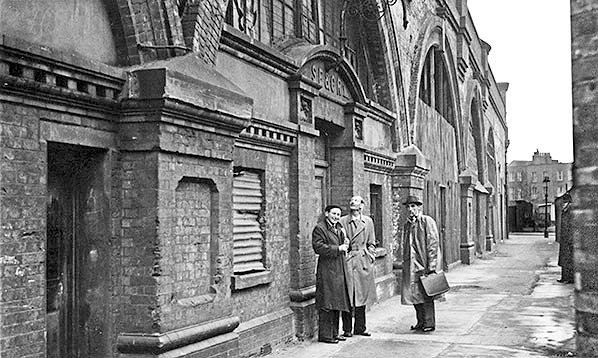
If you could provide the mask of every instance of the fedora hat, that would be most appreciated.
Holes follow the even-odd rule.
[[[407,198],[403,204],[404,205],[412,204],[413,203],[419,205],[423,205],[422,201],[416,196],[412,195],[411,195],[407,197]]]

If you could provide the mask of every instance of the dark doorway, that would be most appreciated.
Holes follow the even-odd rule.
[[[47,219],[46,290],[47,357],[105,357],[110,355],[107,324],[110,297],[109,284],[110,271],[109,254],[108,208],[104,185],[104,162],[105,152],[84,147],[48,143],[47,168]]]
[[[447,214],[446,201],[446,187],[440,185],[440,226],[439,230],[440,240],[440,246],[442,257],[442,267],[444,271],[448,270],[448,262],[446,246],[446,218]]]
[[[370,184],[370,217],[372,218],[374,225],[376,241],[376,245],[379,247],[383,247],[384,245],[382,230],[383,225],[382,220],[382,188],[380,185]]]

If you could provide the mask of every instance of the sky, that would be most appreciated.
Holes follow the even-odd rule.
[[[570,2],[565,0],[468,0],[468,7],[479,37],[490,45],[489,62],[496,81],[509,83],[506,100],[507,122],[510,143],[507,153],[507,161],[520,160],[531,160],[533,153],[537,150],[551,153],[552,158],[564,162],[573,162],[570,33]]]

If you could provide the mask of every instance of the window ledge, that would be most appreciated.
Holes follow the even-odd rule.
[[[383,247],[377,247],[375,250],[375,257],[377,258],[381,258],[386,256],[387,254],[387,249]]]
[[[232,280],[232,289],[235,291],[241,290],[253,287],[260,285],[267,284],[273,281],[273,276],[272,271],[264,271],[260,272],[238,275],[233,275]]]

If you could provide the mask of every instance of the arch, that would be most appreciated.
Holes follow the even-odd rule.
[[[465,105],[466,110],[464,118],[464,122],[468,123],[469,130],[470,130],[474,141],[472,146],[465,144],[467,153],[473,151],[473,157],[468,155],[466,161],[466,166],[472,166],[468,164],[475,164],[476,168],[477,179],[485,185],[487,178],[486,146],[483,116],[482,93],[479,82],[475,81],[469,84],[467,94]],[[465,142],[469,137],[464,130],[463,138]]]
[[[298,75],[306,64],[313,60],[320,60],[329,64],[331,69],[336,69],[342,78],[348,86],[348,89],[354,101],[359,103],[366,104],[367,100],[366,94],[357,74],[352,67],[340,54],[334,47],[327,45],[299,45],[288,48],[283,52],[294,59],[299,68]]]
[[[391,128],[392,132],[393,150],[397,151],[410,145],[408,125],[407,122],[408,117],[402,73],[398,42],[397,41],[398,37],[395,28],[394,16],[383,16],[380,23],[381,27],[382,35],[385,39],[384,43],[388,43],[388,48],[384,53],[390,53],[390,59],[392,62],[388,64],[389,77],[390,81],[389,84],[394,90],[395,94],[392,98],[392,107],[397,115],[395,122]],[[403,23],[406,27],[405,10],[405,5],[402,1],[401,5],[403,9]],[[391,89],[390,93],[393,93]]]
[[[447,71],[449,88],[452,97],[451,101],[454,115],[454,122],[457,157],[457,164],[459,172],[465,170],[464,156],[464,147],[462,137],[462,114],[460,105],[461,101],[459,93],[456,72],[456,66],[454,62],[451,48],[448,42],[443,41],[442,19],[434,17],[427,20],[423,26],[426,30],[420,33],[417,43],[423,46],[415,46],[415,51],[411,68],[411,79],[410,83],[417,84],[410,87],[408,98],[409,122],[409,137],[411,142],[415,143],[417,123],[417,115],[419,108],[420,77],[424,68],[423,64],[429,51],[432,47],[443,48],[442,58],[447,67]]]
[[[487,172],[488,181],[496,188],[498,187],[497,177],[496,162],[496,153],[494,135],[493,128],[489,128],[487,138],[487,143],[486,154],[488,171]]]

